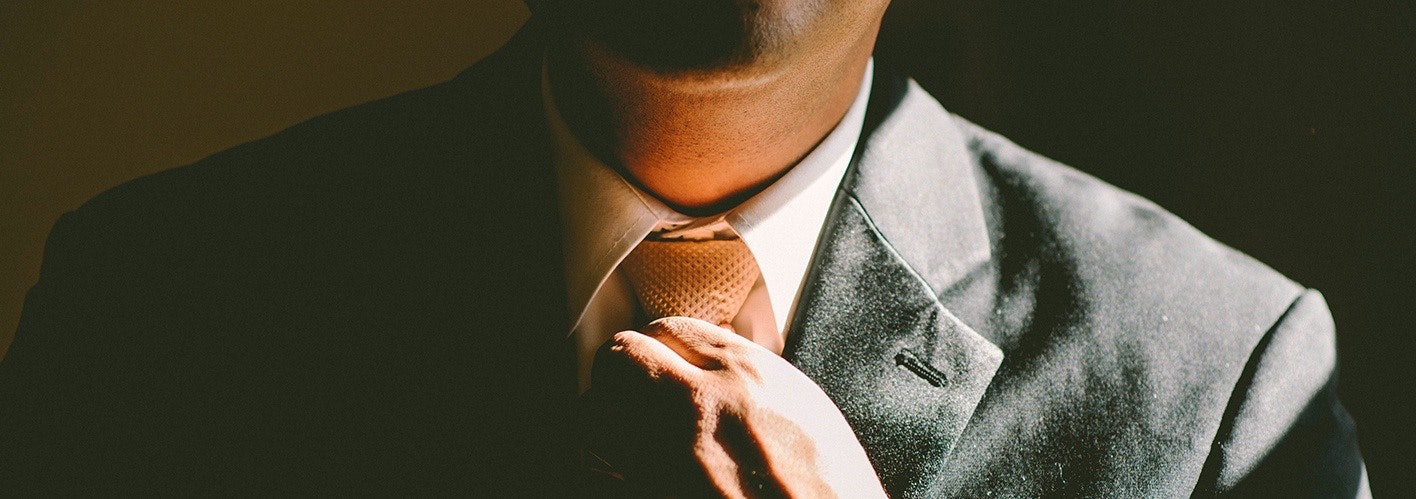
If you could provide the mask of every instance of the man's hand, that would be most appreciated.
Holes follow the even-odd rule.
[[[839,409],[816,384],[782,358],[731,331],[697,319],[672,317],[655,321],[640,331],[620,331],[597,357],[593,393],[616,393],[621,403],[628,397],[635,409],[618,411],[612,418],[619,434],[600,439],[622,449],[609,465],[620,459],[640,462],[621,471],[630,482],[640,478],[662,481],[674,474],[663,467],[676,456],[700,475],[677,485],[706,480],[706,486],[727,497],[773,496],[806,497],[885,497],[882,487],[862,448]],[[644,380],[635,394],[614,386],[627,377],[603,375],[601,371],[632,371],[628,377]],[[634,470],[653,470],[640,473],[657,476],[636,477]],[[674,487],[676,477],[658,487]]]

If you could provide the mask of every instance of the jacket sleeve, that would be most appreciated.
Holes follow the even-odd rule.
[[[1354,423],[1337,398],[1335,327],[1325,301],[1317,291],[1304,291],[1255,348],[1235,388],[1198,485],[1196,495],[1296,497],[1370,497],[1366,475],[1358,448]]]

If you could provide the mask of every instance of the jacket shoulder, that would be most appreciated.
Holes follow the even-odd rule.
[[[1051,419],[1087,421],[1050,434],[1052,445],[1033,451],[1026,440],[1014,442],[1009,461],[1050,458],[1066,452],[1079,467],[1099,474],[1096,481],[1176,495],[1193,489],[1224,421],[1234,421],[1231,402],[1247,389],[1246,366],[1264,355],[1265,339],[1290,329],[1310,339],[1331,341],[1332,331],[1289,317],[1306,290],[1266,265],[1218,242],[1153,203],[1079,171],[1026,150],[993,133],[958,120],[985,189],[994,200],[995,261],[1000,262],[1002,314],[1023,316],[1015,326],[997,328],[1005,350],[1005,382],[992,390],[1002,395],[975,420],[994,417],[976,431],[1006,439],[1016,428]],[[1290,359],[1290,369],[1323,369],[1312,359]]]
[[[1024,220],[1036,234],[1034,240],[1039,258],[1063,268],[1076,295],[1100,317],[1132,316],[1164,322],[1192,323],[1216,334],[1239,335],[1256,342],[1303,292],[1303,287],[1257,260],[1210,238],[1188,223],[1150,201],[1073,168],[1027,150],[994,133],[957,117],[974,159],[998,190],[1014,220]]]

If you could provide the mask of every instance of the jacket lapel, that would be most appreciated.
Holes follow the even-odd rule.
[[[891,494],[917,495],[928,490],[981,399],[1003,358],[1001,350],[941,306],[937,293],[958,283],[966,274],[989,261],[990,248],[973,170],[962,137],[947,113],[912,81],[878,75],[856,163],[837,195],[791,329],[786,357],[827,391],[850,422]]]

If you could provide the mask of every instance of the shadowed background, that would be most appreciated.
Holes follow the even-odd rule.
[[[1405,453],[1416,446],[1410,413],[1416,387],[1411,326],[1415,324],[1416,176],[1407,172],[1416,161],[1416,25],[1411,4],[1394,1],[1322,2],[1082,2],[895,0],[882,36],[879,59],[915,76],[951,110],[1034,149],[1150,198],[1217,238],[1324,292],[1338,323],[1343,401],[1354,415],[1376,493],[1410,490],[1416,483]],[[179,166],[325,112],[441,81],[496,49],[527,16],[521,0],[438,0],[390,4],[385,2],[247,1],[230,4],[151,2],[6,2],[0,6],[0,350],[7,348],[18,321],[24,291],[36,281],[45,235],[58,216],[105,189],[137,176]]]

